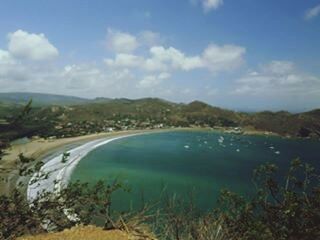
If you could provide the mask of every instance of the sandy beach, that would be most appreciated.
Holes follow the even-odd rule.
[[[66,151],[90,142],[94,145],[104,141],[110,140],[115,138],[145,133],[150,133],[162,131],[168,131],[166,130],[130,130],[126,131],[105,133],[100,133],[76,137],[57,139],[49,140],[41,139],[33,140],[27,143],[12,146],[6,150],[3,158],[0,163],[0,174],[1,178],[0,185],[0,195],[3,194],[8,195],[16,186],[17,182],[21,181],[25,183],[28,182],[31,176],[25,177],[20,177],[18,172],[18,168],[17,164],[20,152],[27,157],[33,158],[36,160],[32,163],[33,165],[42,159],[45,162],[49,161],[48,157],[54,154],[60,154],[60,161],[61,159],[61,154]],[[84,147],[88,148],[89,146]]]
[[[58,192],[67,185],[70,178],[73,170],[83,157],[85,157],[88,153],[94,149],[113,141],[143,134],[148,134],[146,133],[133,133],[104,139],[93,140],[71,149],[65,152],[69,154],[65,161],[62,161],[63,157],[63,153],[58,154],[57,156],[53,156],[41,167],[40,171],[34,174],[31,178],[28,184],[27,189],[27,199],[31,202],[37,198],[38,194],[45,191],[48,192]]]

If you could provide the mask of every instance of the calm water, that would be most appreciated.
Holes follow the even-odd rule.
[[[215,204],[221,188],[226,188],[244,194],[250,194],[253,189],[251,178],[253,169],[262,163],[271,162],[277,163],[281,169],[286,169],[292,159],[298,157],[319,167],[319,157],[320,141],[287,140],[276,137],[248,136],[235,135],[212,132],[172,132],[141,135],[117,140],[96,149],[83,158],[72,175],[72,181],[79,180],[89,182],[94,182],[102,179],[110,182],[117,179],[125,183],[131,188],[130,192],[119,192],[114,195],[113,206],[119,210],[124,210],[130,207],[136,208],[140,206],[142,201],[153,201],[158,200],[164,187],[169,196],[175,194],[181,198],[187,199],[192,192],[197,205],[204,210],[212,208]]]

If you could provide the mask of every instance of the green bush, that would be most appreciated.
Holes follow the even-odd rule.
[[[115,183],[109,186],[102,182],[98,182],[93,186],[77,182],[68,185],[68,187],[64,188],[59,194],[47,192],[40,194],[38,198],[30,204],[26,200],[24,195],[15,190],[11,196],[0,196],[0,223],[1,237],[5,239],[13,239],[24,234],[31,234],[43,232],[46,230],[55,231],[60,231],[66,228],[69,228],[78,224],[93,224],[98,221],[104,224],[106,228],[112,226],[112,220],[110,216],[111,198],[111,194],[115,191],[121,188],[121,184]]]
[[[260,166],[254,173],[253,177],[256,187],[256,194],[252,200],[248,200],[228,191],[223,191],[220,200],[221,204],[216,214],[223,218],[224,226],[228,234],[231,239],[272,239],[278,240],[285,239],[295,240],[312,239],[320,239],[320,186],[319,184],[320,176],[315,173],[315,169],[307,164],[302,164],[299,159],[292,161],[289,171],[282,181],[277,181],[276,179],[278,168],[273,164],[268,164]]]

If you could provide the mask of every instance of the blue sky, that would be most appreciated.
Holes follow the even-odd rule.
[[[1,4],[0,27],[0,77],[1,91],[23,91],[42,92],[73,95],[87,97],[126,97],[130,98],[151,97],[158,97],[180,102],[189,102],[196,99],[205,101],[213,105],[239,110],[280,110],[300,111],[320,107],[320,0],[267,0],[263,1],[243,0],[170,0],[164,1],[146,0],[128,1],[80,0],[76,1],[52,0],[31,0],[27,1],[3,0]]]

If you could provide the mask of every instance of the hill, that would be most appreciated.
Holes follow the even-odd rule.
[[[212,106],[203,102],[195,101],[188,104],[179,103],[175,103],[156,98],[146,98],[133,100],[124,98],[116,99],[103,98],[89,99],[56,95],[25,93],[2,93],[0,96],[0,139],[15,138],[23,135],[34,136],[32,135],[64,137],[81,135],[112,130],[140,129],[151,128],[176,127],[219,127],[224,128],[237,127],[248,128],[260,131],[264,131],[276,133],[283,136],[304,137],[320,137],[320,110],[314,110],[309,112],[294,114],[285,111],[275,112],[268,111],[253,113],[241,113]],[[33,100],[33,108],[24,121],[23,127],[19,125],[13,126],[7,123],[13,122],[16,119],[23,108],[22,103],[26,102],[31,96]]]

